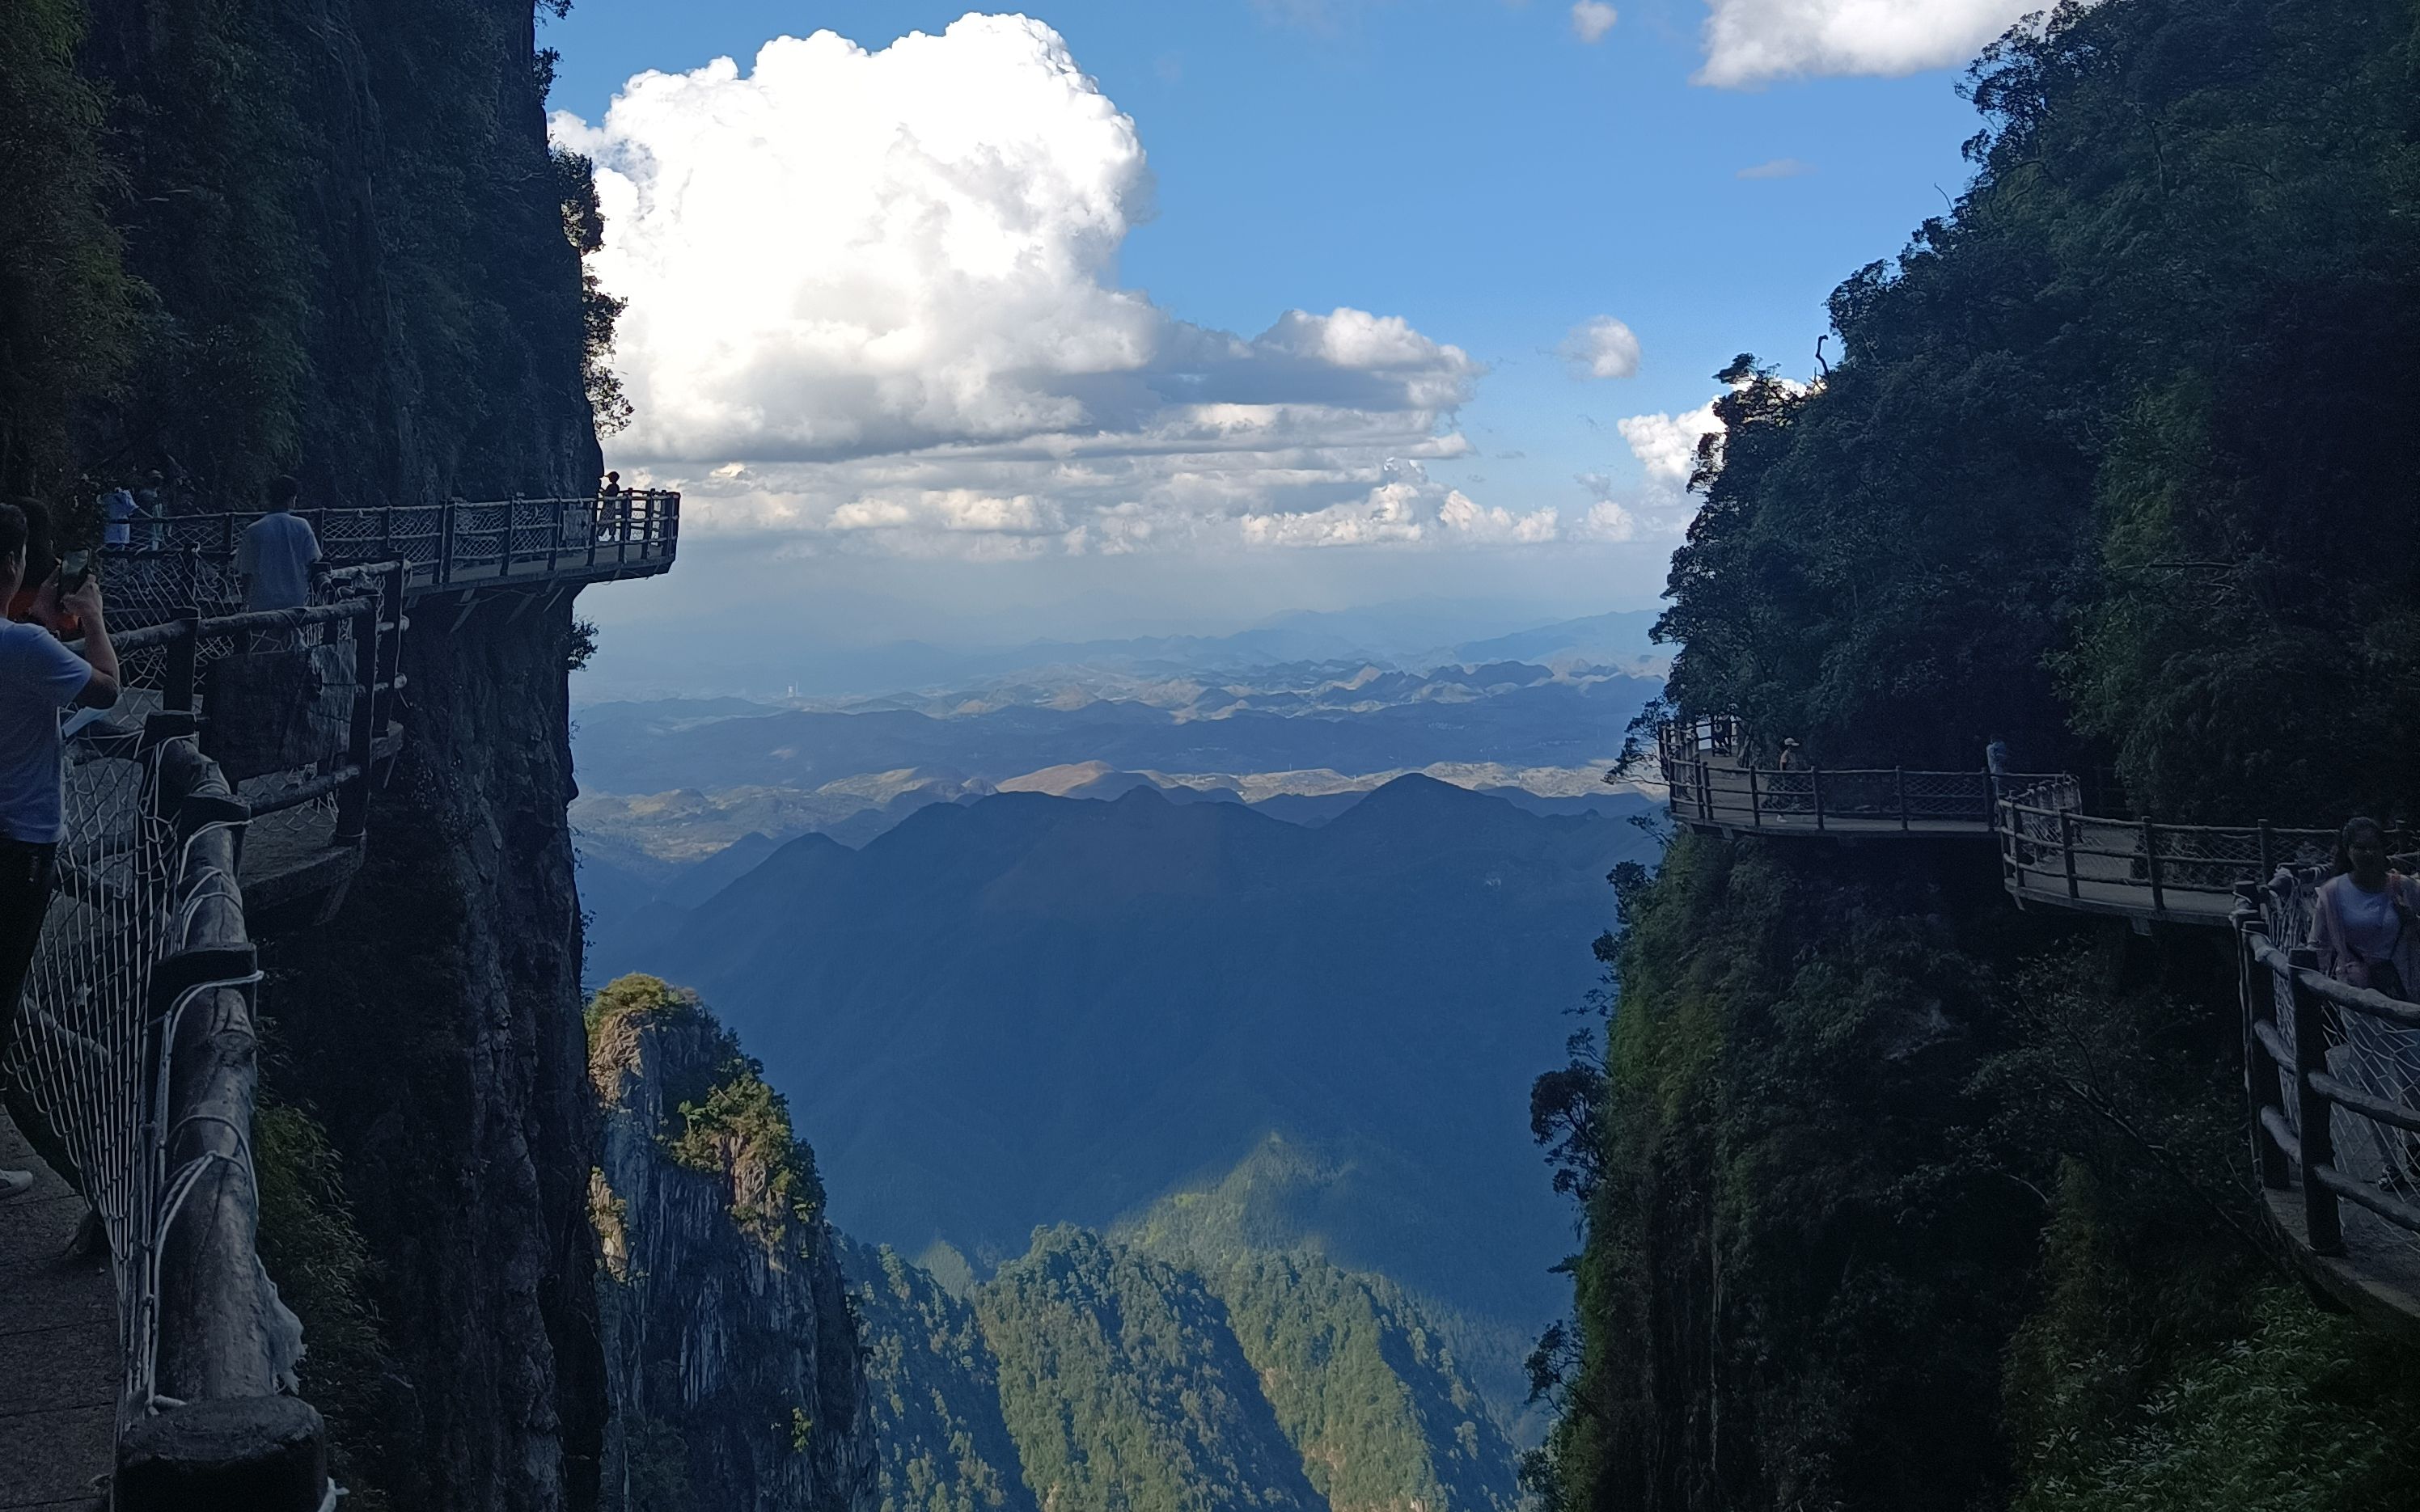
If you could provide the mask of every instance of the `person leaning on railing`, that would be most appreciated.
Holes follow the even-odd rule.
[[[0,622],[0,1063],[4,1063],[16,1034],[24,983],[45,921],[54,880],[58,846],[66,838],[61,712],[70,707],[108,708],[119,698],[119,667],[105,626],[99,579],[89,576],[62,602],[54,567],[33,605],[35,623]],[[0,1072],[0,1100],[23,1134],[53,1167],[72,1180],[73,1168],[54,1134],[12,1078]],[[27,520],[14,505],[0,505],[0,604],[17,594],[27,564]],[[71,651],[52,632],[63,611],[81,623],[83,655]],[[0,1169],[0,1199],[21,1195],[34,1184],[30,1172]]]
[[[2311,942],[2319,953],[2319,969],[2335,980],[2410,1001],[2420,985],[2420,881],[2391,870],[2383,826],[2366,816],[2348,820],[2340,831],[2332,875],[2316,890]]]

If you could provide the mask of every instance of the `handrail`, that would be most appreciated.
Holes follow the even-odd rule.
[[[1752,763],[1747,730],[1736,717],[1721,716],[1667,721],[1657,728],[1659,766],[1675,817],[1702,828],[1758,834],[1993,838],[1999,846],[2005,887],[2021,902],[2210,926],[2226,925],[2239,882],[2265,880],[2277,867],[2325,859],[2333,852],[2334,831],[2278,827],[2264,822],[2238,826],[2177,825],[2145,819],[2112,819],[2086,813],[2082,783],[2071,774],[1917,771],[1901,768],[1783,768]]]
[[[1726,717],[1668,722],[1658,729],[1658,766],[1675,815],[1691,824],[1728,830],[1795,834],[1844,832],[1931,839],[1953,834],[1983,839],[1994,832],[1993,804],[2014,784],[2032,785],[2055,779],[2046,775],[1868,767],[1836,769],[1763,765],[1742,760],[1749,747],[1744,726],[1735,718]]]
[[[401,562],[407,595],[518,581],[581,580],[648,575],[667,570],[678,551],[680,493],[673,490],[639,489],[613,495],[465,500],[401,506],[329,506],[294,512],[312,526],[326,562],[338,569],[367,563]],[[236,606],[232,564],[244,531],[261,512],[223,512],[173,517],[137,525],[139,546],[112,549],[105,566],[115,616],[130,625],[156,622],[190,606],[231,610]],[[132,615],[116,613],[115,600],[132,594]]]
[[[2286,1199],[2299,1183],[2301,1234],[2288,1236],[2314,1256],[2329,1261],[2348,1257],[2342,1204],[2351,1202],[2405,1233],[2420,1239],[2420,1205],[2393,1190],[2401,1177],[2394,1157],[2409,1134],[2420,1132],[2420,1109],[2358,1083],[2360,1067],[2350,1063],[2340,1075],[2329,1063],[2332,1015],[2349,1037],[2362,1022],[2375,1023],[2394,1033],[2420,1031],[2420,1006],[2337,980],[2316,969],[2317,952],[2305,947],[2279,949],[2272,937],[2285,921],[2276,913],[2292,900],[2262,886],[2245,885],[2230,919],[2239,936],[2247,1097],[2254,1159],[2263,1189]],[[2338,1113],[2387,1133],[2371,1135],[2389,1161],[2385,1190],[2343,1167],[2335,1122]],[[2359,1305],[2366,1295],[2345,1299]]]

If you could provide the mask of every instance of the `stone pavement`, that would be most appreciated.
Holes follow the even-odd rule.
[[[34,1156],[11,1122],[0,1113],[0,1167],[35,1170],[39,1184],[28,1196],[0,1204],[0,1512],[86,1512],[103,1506],[101,1480],[112,1467],[118,1382],[117,1316],[112,1278],[105,1260],[68,1261],[60,1257],[84,1210],[81,1199]]]

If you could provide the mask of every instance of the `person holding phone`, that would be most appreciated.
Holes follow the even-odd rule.
[[[121,671],[104,623],[100,582],[88,574],[63,603],[46,587],[44,607],[71,612],[84,627],[81,656],[40,625],[0,620],[0,1061],[4,1061],[17,1031],[24,981],[39,941],[54,883],[58,846],[66,838],[61,714],[70,707],[108,708],[119,696]],[[0,1073],[0,1102],[37,1152],[71,1182],[77,1176],[61,1144],[12,1077]],[[27,517],[14,505],[0,504],[0,604],[13,599],[25,574],[28,539]],[[0,1170],[0,1200],[21,1195],[34,1184],[29,1172]]]

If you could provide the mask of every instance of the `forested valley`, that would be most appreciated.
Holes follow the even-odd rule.
[[[1857,270],[1832,295],[1828,365],[1804,386],[1751,355],[1733,363],[1693,481],[1703,504],[1672,567],[1661,636],[1677,654],[1662,714],[1740,714],[1764,748],[1794,735],[1821,764],[1971,768],[1996,733],[2023,770],[2092,773],[2102,805],[2167,821],[2336,825],[2354,812],[2398,824],[2420,812],[2420,394],[2403,372],[2420,340],[2420,10],[2404,0],[2118,0],[2061,6],[2003,39],[1971,70],[1973,184],[1894,259]],[[2018,913],[1979,850],[1822,846],[1681,834],[1658,870],[1618,872],[1620,928],[1600,946],[1620,986],[1602,1045],[1538,1085],[1537,1119],[1585,1207],[1574,1324],[1546,1337],[1531,1368],[1561,1416],[1528,1476],[1547,1505],[1565,1508],[2381,1508],[2412,1506],[2420,1479],[2420,1371],[2404,1347],[2317,1304],[2264,1244],[2245,1148],[2234,966],[2226,936]]]

